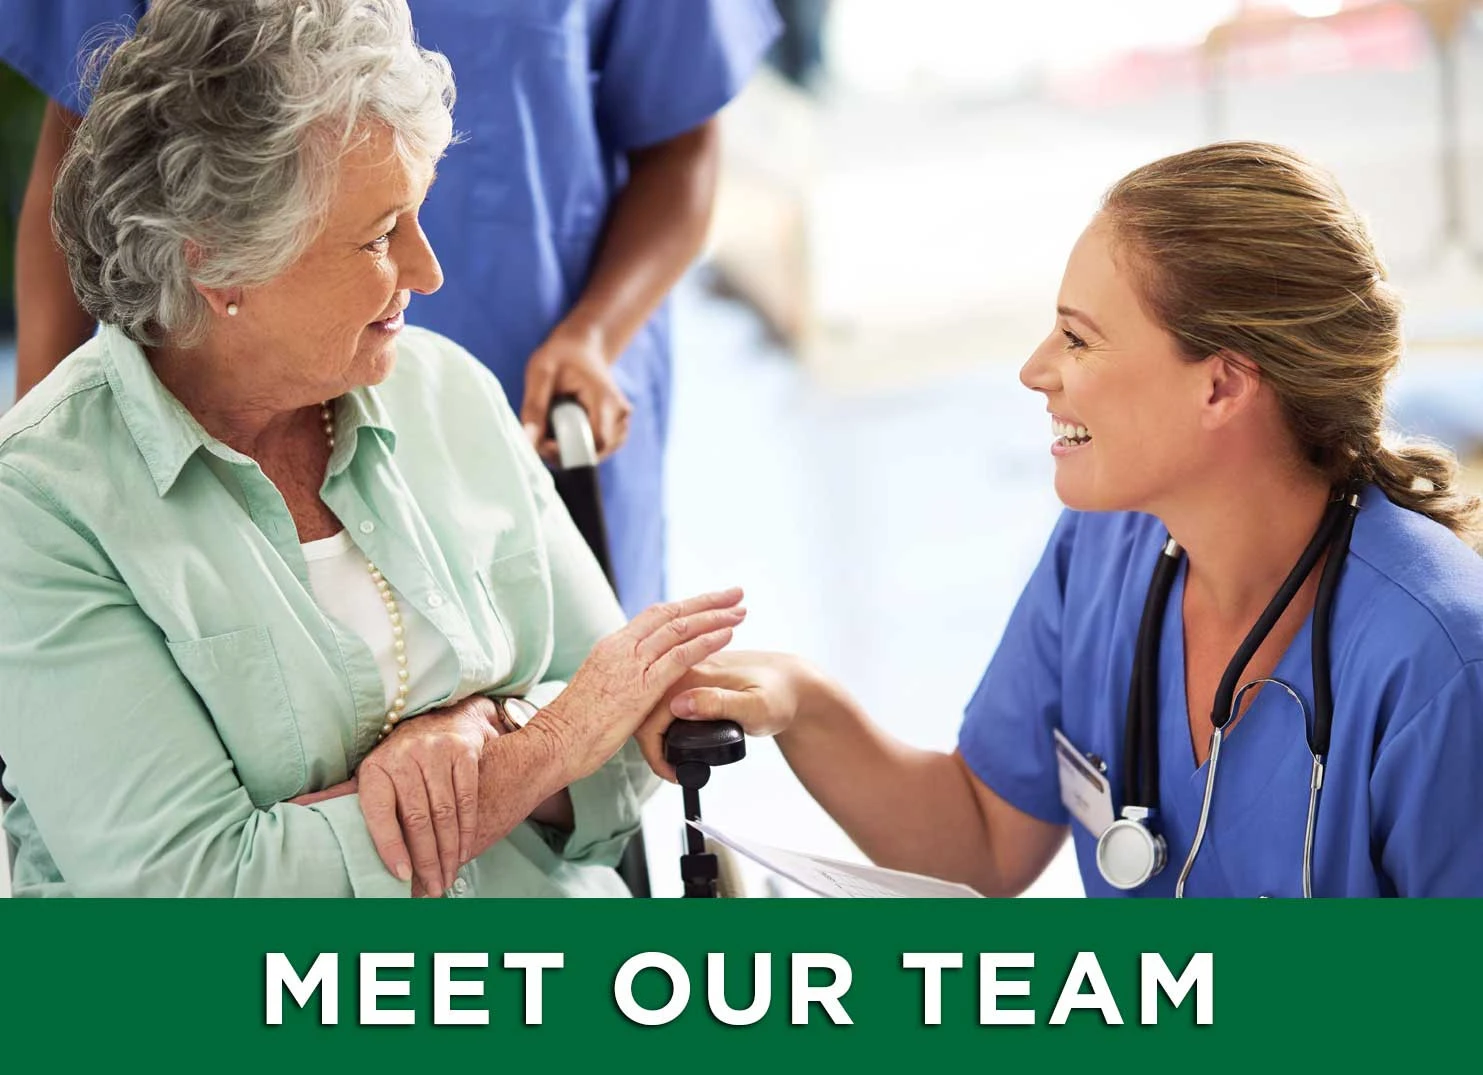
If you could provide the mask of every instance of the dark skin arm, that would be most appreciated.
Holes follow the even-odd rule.
[[[65,259],[52,234],[50,220],[53,186],[58,166],[69,147],[80,117],[52,101],[46,108],[18,223],[16,258],[16,302],[18,318],[16,399],[21,397],[94,333],[94,321],[78,303],[69,280]]]
[[[575,394],[592,420],[598,454],[605,457],[620,448],[627,436],[632,405],[617,386],[609,369],[696,256],[704,241],[713,208],[720,147],[717,120],[712,119],[693,130],[630,154],[630,179],[612,205],[593,272],[578,302],[528,361],[521,419],[538,450],[549,459],[555,458],[555,442],[546,436],[546,417],[553,394]]]

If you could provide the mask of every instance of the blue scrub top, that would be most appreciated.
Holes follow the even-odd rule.
[[[447,55],[457,80],[455,126],[464,140],[450,148],[420,219],[446,275],[436,295],[414,297],[408,319],[456,339],[496,374],[517,412],[522,402],[526,360],[579,298],[593,264],[609,209],[627,179],[626,153],[673,138],[705,122],[741,89],[779,31],[771,0],[410,0],[420,43]],[[628,442],[602,467],[601,480],[619,596],[630,616],[663,596],[665,555],[662,480],[670,395],[670,321],[667,303],[643,326],[615,365],[615,380],[634,405]],[[69,0],[66,4],[0,0],[0,56],[60,103],[81,113],[79,48],[146,7],[126,0]]]
[[[1483,896],[1483,560],[1439,524],[1397,506],[1373,487],[1366,491],[1335,599],[1332,633],[1333,733],[1318,813],[1313,873],[1315,896]],[[1067,514],[1061,519],[966,713],[959,748],[979,778],[1015,808],[1045,821],[1070,825],[1088,895],[1171,896],[1197,825],[1207,772],[1194,761],[1186,700],[1182,568],[1166,609],[1160,656],[1159,722],[1161,825],[1170,856],[1166,869],[1139,890],[1125,894],[1104,882],[1095,865],[1095,838],[1062,806],[1051,729],[1058,728],[1081,750],[1106,760],[1116,812],[1121,809],[1124,727],[1138,623],[1165,532],[1156,518],[1131,513]],[[1185,890],[1191,896],[1301,896],[1302,850],[1311,762],[1297,707],[1285,693],[1270,686],[1260,691],[1223,745],[1207,837]],[[1311,615],[1275,669],[1312,706]]]

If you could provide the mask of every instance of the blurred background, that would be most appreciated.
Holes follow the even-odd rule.
[[[1044,0],[1036,5],[997,0],[776,0],[790,30],[766,70],[726,113],[726,170],[709,253],[678,291],[673,429],[668,477],[671,592],[742,583],[752,612],[738,645],[797,651],[843,680],[882,724],[910,742],[945,749],[1057,514],[1044,407],[1017,383],[1018,366],[1050,327],[1063,258],[1109,184],[1137,164],[1208,141],[1246,136],[1290,144],[1331,169],[1366,216],[1408,302],[1407,353],[1391,395],[1394,425],[1447,442],[1469,461],[1469,482],[1483,489],[1483,7],[1473,0]],[[741,837],[858,861],[859,853],[802,790],[770,743],[754,743],[744,764],[717,771],[703,796],[707,819]],[[13,390],[11,242],[42,102],[19,77],[0,67],[0,408]],[[645,821],[656,895],[678,895],[680,801],[665,788]],[[1036,896],[1081,894],[1068,850],[1032,890]],[[794,891],[749,868],[752,894]]]

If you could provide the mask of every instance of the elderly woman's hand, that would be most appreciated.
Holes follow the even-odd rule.
[[[361,762],[356,775],[362,811],[378,855],[401,880],[415,879],[414,888],[436,896],[453,883],[458,868],[472,856],[478,820],[479,763],[486,743],[499,735],[491,723],[497,712],[491,699],[476,696],[403,722]]]
[[[722,650],[731,640],[733,629],[745,619],[741,589],[734,589],[652,606],[616,632],[597,643],[564,692],[538,713],[526,729],[539,728],[553,735],[571,781],[590,775],[611,758],[666,694],[691,667]]]
[[[489,741],[498,737],[498,711],[491,699],[477,696],[403,722],[360,763],[356,778],[363,814],[378,854],[396,876],[413,882],[413,895],[439,895],[452,884],[458,868],[472,857],[478,844],[480,764]],[[564,692],[532,718],[525,733],[548,734],[559,762],[561,787],[593,773],[613,756],[670,688],[696,663],[714,655],[730,641],[733,628],[745,619],[739,588],[652,607],[595,646]]]

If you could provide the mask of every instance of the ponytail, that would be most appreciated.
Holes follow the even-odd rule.
[[[1441,523],[1458,536],[1476,547],[1483,541],[1483,499],[1456,488],[1459,468],[1455,455],[1443,446],[1424,440],[1377,437],[1359,461],[1360,475],[1373,482],[1396,504]]]

